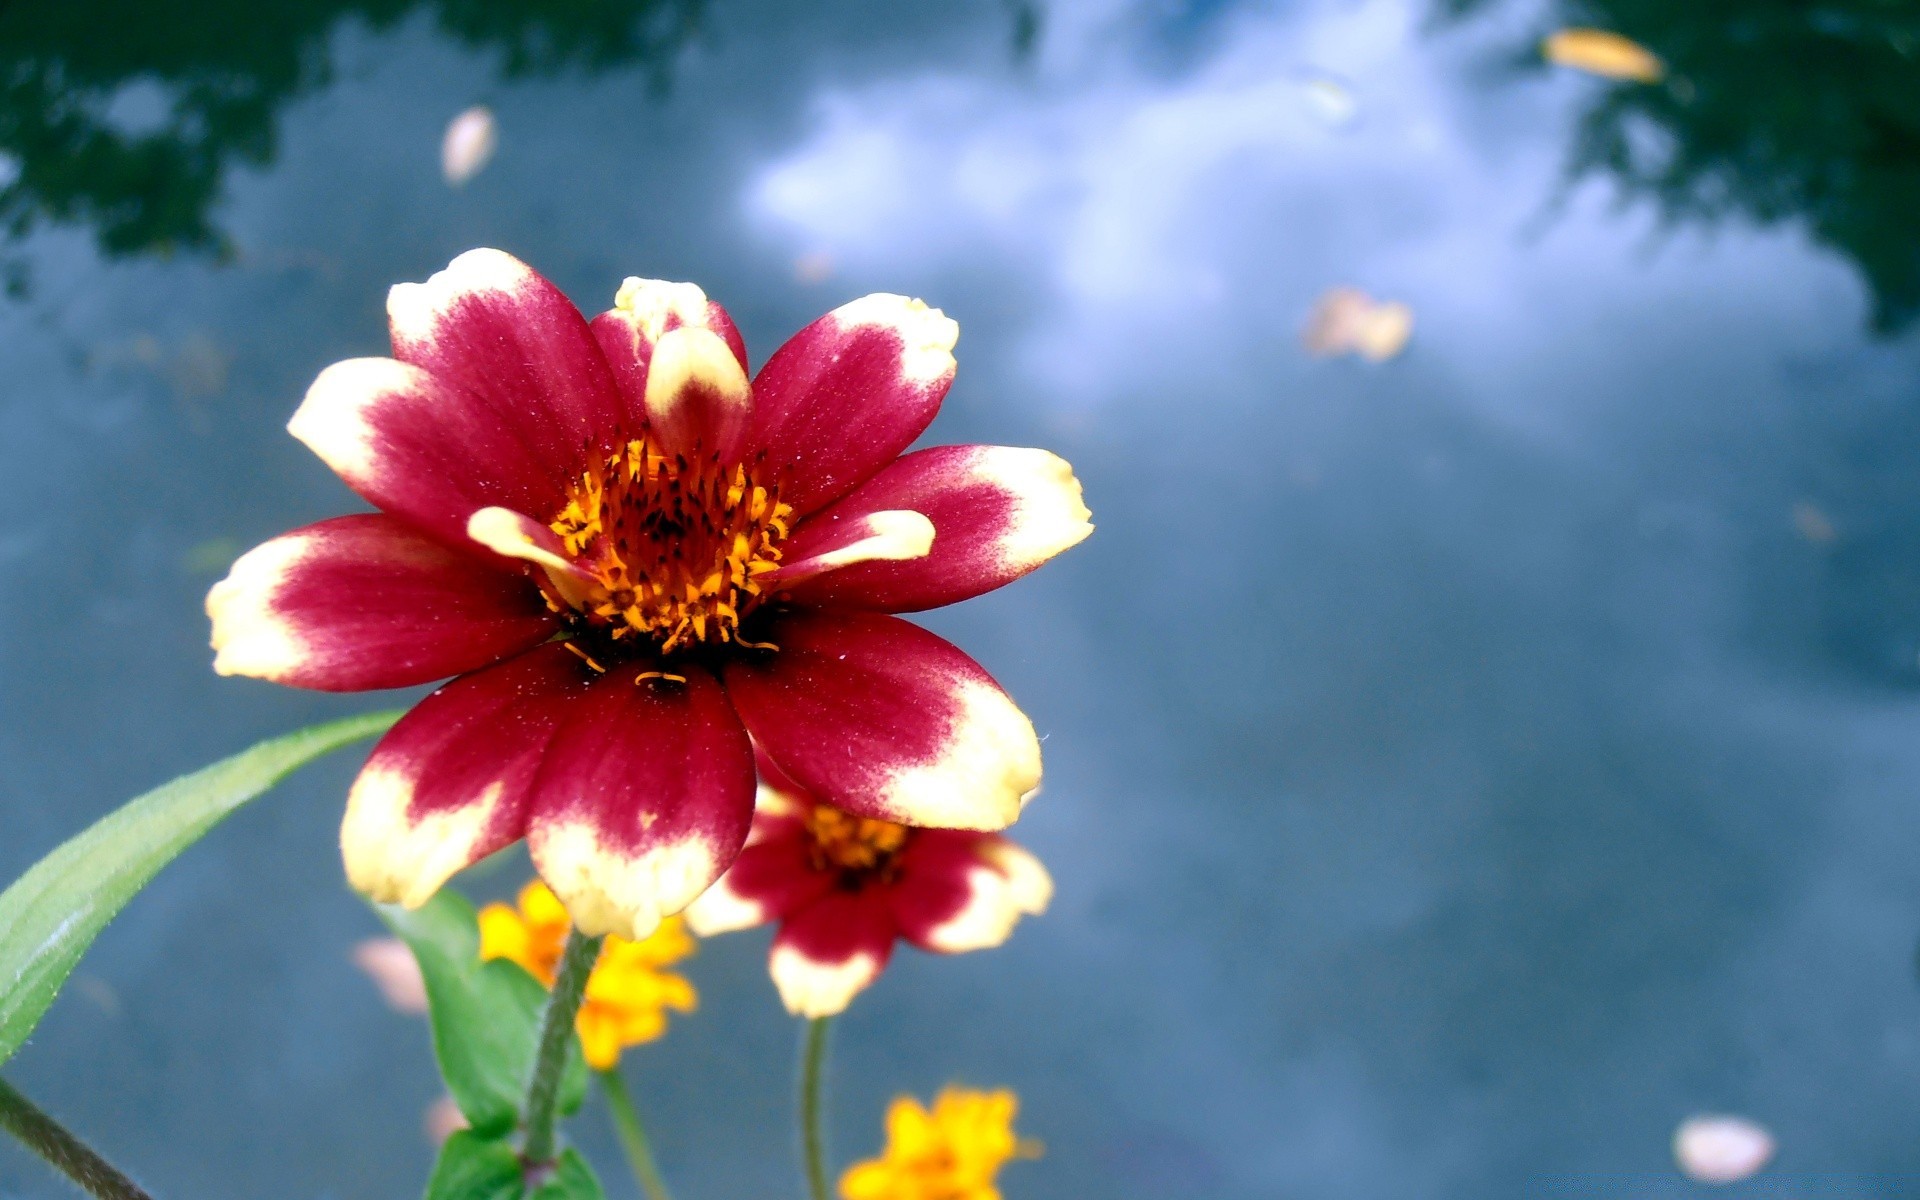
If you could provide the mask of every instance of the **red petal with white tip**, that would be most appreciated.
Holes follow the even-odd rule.
[[[982,667],[953,645],[899,618],[879,614],[800,612],[775,620],[766,634],[778,652],[729,662],[723,678],[735,708],[764,753],[800,786],[856,814],[929,827],[1000,829],[1011,823],[1040,782],[1040,747],[1032,725]]]
[[[333,518],[284,534],[244,554],[207,596],[216,671],[320,690],[352,691],[413,686],[486,666],[544,641],[558,625],[533,584],[522,574],[505,571],[476,556],[456,552],[434,538],[382,513]]]
[[[628,663],[596,678],[549,748],[537,784],[527,840],[535,865],[585,934],[615,933],[637,941],[649,935],[663,916],[681,911],[727,869],[744,843],[752,817],[755,785],[751,744],[715,678],[701,668],[682,665],[678,681],[643,663]]]
[[[930,424],[953,381],[958,324],[921,302],[896,295],[874,294],[844,305],[804,328],[774,353],[753,382],[753,415],[746,445],[749,456],[764,452],[768,464],[785,471],[779,496],[802,516],[850,491],[901,453]]]

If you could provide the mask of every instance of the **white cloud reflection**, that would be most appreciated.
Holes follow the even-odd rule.
[[[809,133],[749,183],[748,216],[793,254],[827,254],[848,277],[875,285],[913,275],[1008,269],[1031,314],[1019,370],[1062,408],[1090,407],[1157,382],[1246,385],[1249,340],[1293,337],[1317,294],[1340,283],[1407,298],[1422,316],[1424,352],[1462,379],[1475,402],[1501,422],[1542,431],[1541,391],[1577,404],[1562,381],[1569,365],[1610,395],[1637,388],[1610,342],[1623,335],[1673,339],[1698,332],[1693,322],[1640,324],[1635,312],[1695,308],[1688,297],[1765,283],[1772,325],[1786,307],[1822,339],[1853,336],[1861,303],[1840,265],[1807,255],[1794,234],[1722,231],[1755,244],[1753,254],[1717,254],[1707,270],[1683,238],[1658,253],[1651,216],[1613,214],[1600,186],[1574,196],[1575,221],[1551,215],[1573,106],[1592,91],[1592,80],[1547,77],[1470,87],[1525,37],[1524,27],[1493,19],[1437,32],[1425,5],[1406,0],[1322,1],[1281,17],[1249,13],[1221,31],[1210,57],[1181,72],[1145,70],[1129,48],[1126,21],[1103,8],[1070,8],[1058,18],[1032,74],[913,74],[823,91]],[[1556,326],[1551,364],[1534,355],[1528,326],[1544,318]]]

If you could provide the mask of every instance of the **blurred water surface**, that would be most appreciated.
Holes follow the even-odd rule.
[[[1674,1125],[1697,1110],[1743,1112],[1776,1132],[1781,1157],[1744,1195],[1888,1196],[1920,1185],[1920,737],[1920,352],[1920,33],[1912,3],[1379,0],[790,5],[743,0],[353,0],[260,4],[14,6],[0,12],[0,251],[16,296],[0,305],[0,873],[8,877],[127,796],[268,733],[373,705],[212,676],[200,599],[240,548],[353,505],[282,425],[318,369],[384,349],[383,292],[478,244],[512,250],[598,312],[626,273],[696,280],[734,311],[757,362],[812,316],[868,290],[919,294],[961,320],[960,379],[931,439],[1049,445],[1076,463],[1100,531],[1029,581],[928,620],[996,671],[1046,735],[1048,787],[1017,831],[1055,871],[1058,904],[992,955],[902,958],[842,1024],[833,1110],[842,1160],[876,1150],[886,1099],[955,1080],[1016,1087],[1047,1157],[1008,1168],[1011,1198],[1691,1195],[1667,1156]],[[424,1028],[387,1010],[348,955],[377,925],[342,882],[334,838],[353,761],[343,755],[237,817],[171,869],[104,937],[11,1075],[167,1196],[335,1198],[414,1195],[432,1158],[420,1115],[436,1093]],[[691,965],[703,1011],[628,1060],[681,1200],[796,1194],[787,1108],[793,1043],[753,933],[710,942]],[[1412,308],[1412,342],[1389,362],[1311,358],[1299,337],[1318,296],[1348,284]],[[1648,44],[1669,66],[1662,84],[1621,84],[1539,64],[1539,35],[1567,23],[1606,25]],[[495,113],[499,153],[460,189],[440,177],[441,130],[475,103]],[[0,1195],[63,1195],[37,1163],[0,1146]],[[605,1114],[590,1109],[576,1130],[624,1195]],[[493,896],[520,882],[510,865],[468,885]]]

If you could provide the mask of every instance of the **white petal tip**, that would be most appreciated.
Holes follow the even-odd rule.
[[[343,860],[350,885],[376,903],[397,904],[410,910],[426,904],[447,880],[477,858],[503,798],[504,784],[496,781],[480,789],[468,802],[421,815],[412,813],[415,781],[403,772],[369,763],[350,788],[341,834]]]
[[[935,759],[896,770],[883,792],[883,803],[903,822],[930,827],[987,831],[1003,830],[1019,817],[1025,798],[1037,790],[1041,781],[1041,748],[1031,721],[998,686],[976,679],[957,680],[952,695],[956,706],[944,745]]]
[[[614,302],[615,309],[630,315],[637,327],[650,343],[655,342],[672,326],[706,326],[710,300],[701,288],[691,283],[627,277],[618,289]]]
[[[770,973],[787,1010],[797,1017],[815,1019],[836,1015],[844,1011],[855,995],[873,982],[883,966],[877,957],[861,951],[843,962],[817,962],[790,946],[775,945],[770,956]]]
[[[1014,499],[1006,530],[999,539],[1003,569],[1023,571],[1032,569],[1086,539],[1094,529],[1081,485],[1068,461],[1048,451],[1034,448],[988,447],[969,465],[972,473]]]
[[[770,918],[763,905],[734,891],[724,876],[694,900],[684,911],[687,926],[696,936],[704,938],[757,926],[766,922]]]
[[[956,367],[953,352],[959,336],[959,325],[940,310],[927,306],[924,301],[893,294],[875,293],[850,302],[835,310],[832,315],[843,330],[877,325],[893,331],[902,342],[902,371],[906,378],[917,384],[928,385],[950,376]]]
[[[536,821],[529,835],[529,848],[539,874],[565,906],[575,926],[586,936],[613,934],[637,942],[652,934],[666,916],[679,913],[711,886],[726,864],[710,844],[699,837],[657,845],[636,855],[606,850],[589,824]]]
[[[308,549],[309,539],[294,533],[271,540],[247,552],[233,563],[227,576],[210,589],[204,606],[211,623],[210,647],[215,651],[214,671],[223,676],[241,675],[270,680],[286,679],[306,658],[308,649],[293,627],[274,611],[275,594]]]

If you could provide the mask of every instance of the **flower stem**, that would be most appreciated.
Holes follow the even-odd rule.
[[[612,1111],[616,1130],[633,1172],[648,1200],[670,1200],[653,1156],[648,1137],[625,1082],[618,1067],[598,1071],[598,1075]]]
[[[0,1079],[0,1125],[89,1194],[102,1200],[151,1200],[148,1194],[52,1118],[4,1081]]]
[[[554,1157],[558,1091],[573,1038],[576,1018],[593,967],[598,958],[604,938],[585,937],[576,928],[569,933],[545,1011],[524,1113],[526,1133],[522,1154],[530,1169],[550,1163]]]
[[[830,1016],[810,1019],[805,1025],[799,1099],[802,1151],[810,1200],[830,1200],[826,1174],[823,1131],[822,1095]]]

